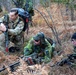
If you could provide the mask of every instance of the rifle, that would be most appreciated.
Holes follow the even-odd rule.
[[[28,65],[34,65],[35,64],[33,60],[36,59],[37,55],[37,53],[34,53],[28,56],[22,56],[18,58],[20,58],[26,62],[27,62]],[[12,72],[16,71],[17,68],[19,68],[17,67],[21,65],[20,61],[18,61],[14,63],[9,65],[10,66],[5,67],[4,65],[0,70],[0,72],[4,71],[5,70],[8,68],[10,68],[11,73]],[[34,59],[29,59],[32,58]]]
[[[65,64],[72,66],[75,65],[74,61],[76,58],[76,54],[71,54],[66,57],[68,58],[63,59],[59,62],[58,62],[55,64],[50,67],[59,66],[63,66]]]
[[[8,40],[8,25],[9,17],[6,13],[6,15],[4,15],[4,18],[3,23],[4,23],[6,27],[6,31],[4,32],[5,36],[6,47],[5,51],[8,52],[9,51],[8,48],[9,41]]]
[[[29,64],[27,65],[33,65],[37,63],[35,61],[38,55],[35,51],[34,53],[30,54],[32,55],[24,56],[23,60],[25,61]],[[28,61],[26,61],[26,60],[27,60]]]
[[[17,69],[15,68],[20,65],[20,64],[19,60],[18,62],[16,62],[12,64],[7,67],[3,66],[0,70],[0,72],[4,71],[5,70],[9,67],[11,72],[13,72]]]

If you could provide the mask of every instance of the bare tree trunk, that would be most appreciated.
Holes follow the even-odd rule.
[[[75,9],[71,8],[71,21],[74,21],[74,10]]]

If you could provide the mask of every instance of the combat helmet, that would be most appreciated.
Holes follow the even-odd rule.
[[[42,44],[45,40],[45,36],[43,32],[40,32],[32,38],[35,40],[40,40]]]

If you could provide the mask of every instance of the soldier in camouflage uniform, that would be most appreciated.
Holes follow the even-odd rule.
[[[8,14],[9,20],[8,22],[10,23],[8,24],[8,37],[9,37],[9,41],[13,42],[15,47],[19,48],[19,49],[22,49],[22,45],[23,45],[23,35],[24,35],[23,28],[24,28],[24,23],[21,18],[18,16],[18,11],[16,9],[13,8],[13,9],[11,9],[10,13]],[[4,33],[0,34],[0,50],[4,51],[5,50],[5,36]],[[4,16],[2,18],[0,18],[0,29],[2,32],[5,32],[6,31],[6,26],[4,25],[3,20],[4,20]],[[18,22],[20,22],[18,23]],[[20,21],[19,20],[20,20]]]
[[[74,48],[74,52],[76,53],[76,33],[74,33],[71,38],[72,43]]]
[[[37,53],[37,56],[34,61],[38,59],[39,60],[35,62],[38,63],[40,61],[41,62],[45,62],[46,63],[50,61],[52,57],[53,49],[52,51],[52,46],[47,40],[46,38],[45,40],[45,36],[43,32],[39,32],[37,35],[32,38],[31,39],[28,44],[28,45],[24,47],[24,53],[25,57],[30,55],[34,53],[34,52]],[[33,56],[33,58],[34,58],[34,57]]]
[[[72,44],[74,48],[73,50],[74,54],[73,52],[74,56],[73,54],[74,57],[73,58],[74,64],[73,62],[72,66],[76,67],[76,33],[74,33],[71,38]]]

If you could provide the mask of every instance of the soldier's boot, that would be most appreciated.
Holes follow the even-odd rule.
[[[14,48],[13,46],[9,48],[9,52],[14,53],[15,51],[15,46]]]

